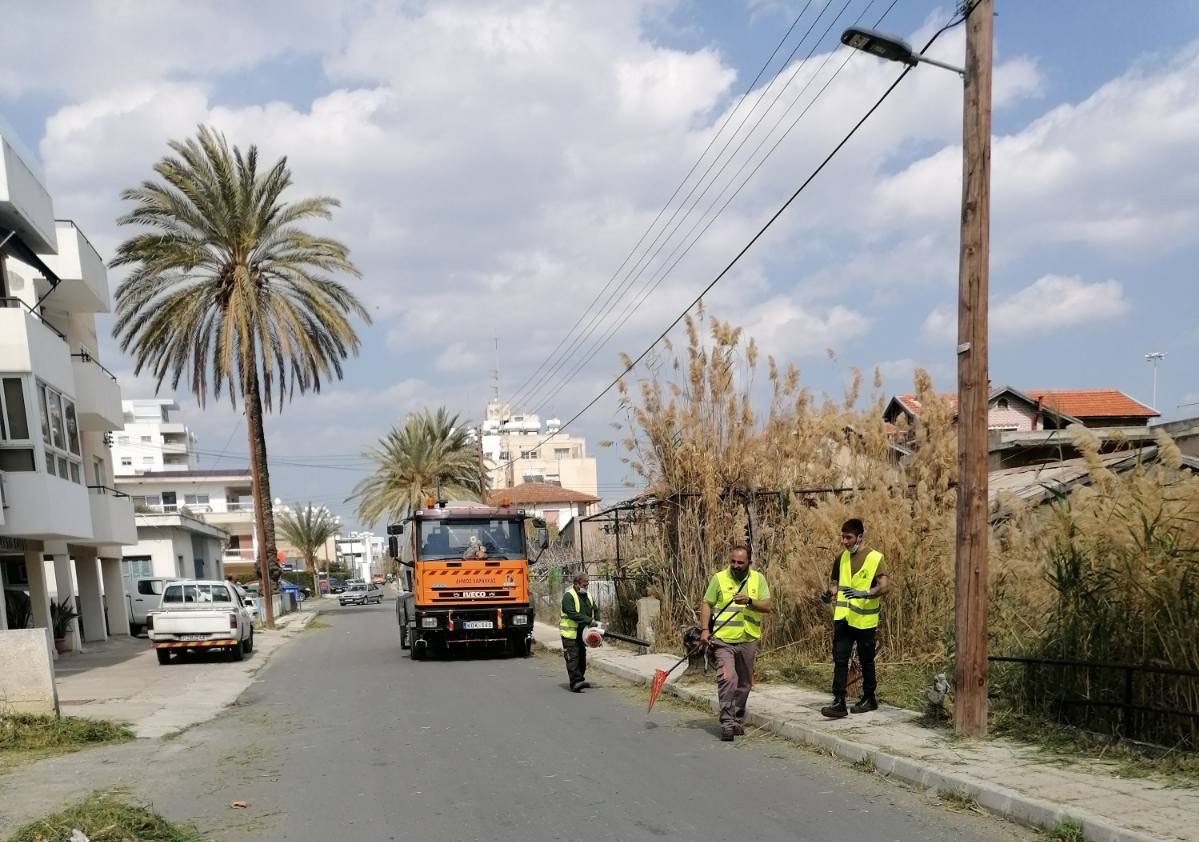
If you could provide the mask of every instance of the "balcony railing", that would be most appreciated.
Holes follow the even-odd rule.
[[[223,561],[254,561],[256,557],[256,552],[252,549],[228,548],[224,550],[223,557]]]
[[[229,502],[223,507],[216,507],[212,504],[184,503],[165,504],[161,503],[136,503],[137,513],[170,514],[187,513],[198,514],[253,513],[254,509],[252,503],[237,503]]]
[[[64,341],[68,340],[65,335],[46,321],[39,312],[35,310],[31,307],[22,299],[14,297],[0,297],[0,307],[5,308],[25,309],[29,315],[41,322],[45,327]]]
[[[118,498],[123,498],[128,499],[131,495],[116,489],[101,485],[87,485],[88,491],[94,494],[112,496]]]
[[[71,354],[71,358],[79,359],[83,362],[88,363],[92,363],[108,376],[114,382],[118,380],[116,376],[91,355],[86,349],[81,348],[80,353],[76,354]]]

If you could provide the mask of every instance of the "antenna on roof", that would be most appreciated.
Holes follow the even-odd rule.
[[[493,399],[498,405],[501,395],[500,389],[499,350],[499,341],[498,337],[494,337],[495,355],[495,365],[491,373],[493,382],[492,386],[493,392]]]

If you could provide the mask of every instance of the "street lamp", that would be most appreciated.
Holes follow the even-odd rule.
[[[914,67],[919,63],[925,63],[953,71],[960,76],[965,77],[965,69],[917,54],[906,41],[897,37],[866,28],[852,27],[842,33],[841,40],[844,45],[869,53],[885,60],[896,61]]]
[[[887,60],[903,63],[910,69],[923,62],[957,72],[964,81],[963,120],[963,173],[960,238],[957,368],[958,399],[957,448],[958,462],[955,547],[955,676],[954,721],[957,733],[978,737],[985,736],[987,723],[987,643],[989,507],[988,496],[988,300],[991,106],[993,28],[993,0],[974,0],[965,13],[967,28],[964,69],[919,56],[903,39],[862,28],[850,28],[841,35],[843,44]]]
[[[1152,352],[1144,355],[1145,360],[1151,364],[1153,371],[1152,401],[1151,405],[1156,411],[1157,403],[1157,375],[1158,365],[1168,355],[1163,352]]]

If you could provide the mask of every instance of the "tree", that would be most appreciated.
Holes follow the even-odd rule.
[[[319,391],[323,379],[342,377],[342,361],[360,346],[350,319],[354,314],[369,322],[368,314],[350,290],[327,276],[339,272],[359,277],[346,246],[334,239],[307,233],[299,225],[309,219],[330,219],[338,200],[323,195],[286,203],[281,196],[293,183],[285,157],[261,172],[256,147],[231,149],[224,136],[203,125],[194,139],[169,142],[172,153],[153,166],[158,178],[122,192],[121,197],[136,206],[117,223],[151,229],[134,235],[120,245],[111,266],[131,269],[116,291],[116,321],[112,333],[135,360],[135,374],[148,368],[160,386],[169,379],[172,390],[185,380],[202,408],[210,390],[218,400],[224,388],[233,406],[240,395],[246,417],[266,624],[273,625],[270,583],[277,566],[263,411],[272,411],[275,387],[280,407],[297,392]]]
[[[277,527],[283,538],[301,553],[312,572],[314,598],[320,596],[319,580],[316,562],[316,552],[325,546],[327,541],[336,535],[340,529],[340,519],[326,508],[308,503],[303,507],[295,510],[284,507],[277,511]]]
[[[400,520],[437,492],[462,498],[479,499],[481,495],[479,465],[474,448],[466,430],[458,426],[458,416],[450,416],[445,408],[439,408],[434,414],[427,410],[408,416],[402,427],[395,427],[373,448],[367,449],[365,456],[376,464],[375,471],[356,486],[350,499],[358,499],[357,516],[362,523],[373,524],[384,518],[390,521]]]

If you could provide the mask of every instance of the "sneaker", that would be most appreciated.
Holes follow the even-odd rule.
[[[844,718],[849,714],[844,699],[838,698],[830,705],[821,708],[821,714],[828,718]]]
[[[734,740],[735,732],[733,728],[722,728],[720,737],[721,741],[730,742]]]
[[[878,704],[876,700],[873,696],[865,696],[849,708],[853,714],[859,714],[874,711],[878,709]]]

